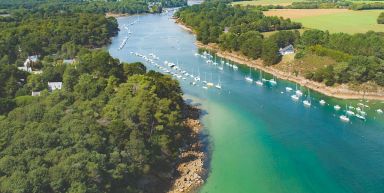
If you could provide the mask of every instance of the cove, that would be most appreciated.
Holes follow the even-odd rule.
[[[246,193],[250,192],[271,193],[320,193],[367,192],[378,193],[384,191],[384,116],[376,113],[375,108],[384,108],[384,103],[375,101],[366,102],[370,107],[367,111],[367,121],[362,121],[352,117],[349,123],[340,122],[339,117],[343,112],[334,110],[333,105],[355,105],[358,101],[333,99],[315,92],[311,92],[312,107],[308,108],[304,107],[301,101],[295,102],[291,100],[291,93],[284,91],[287,86],[294,88],[295,84],[277,79],[277,86],[266,85],[261,87],[246,82],[243,78],[249,74],[249,68],[240,64],[237,71],[226,66],[221,71],[216,66],[207,64],[204,58],[194,56],[198,50],[194,43],[196,37],[175,24],[169,15],[142,15],[139,23],[128,25],[138,18],[134,16],[117,18],[121,31],[108,48],[111,55],[125,62],[141,61],[150,69],[160,71],[142,59],[129,52],[138,52],[144,54],[154,53],[160,58],[157,62],[162,64],[165,60],[173,62],[187,71],[195,74],[200,72],[202,78],[216,83],[220,80],[222,86],[221,90],[215,88],[203,89],[201,85],[191,86],[189,80],[179,80],[186,99],[191,99],[196,103],[201,103],[201,107],[206,113],[203,117],[204,130],[209,136],[210,151],[209,175],[200,191],[204,193]],[[258,79],[259,71],[251,70],[253,79]],[[323,107],[317,102],[323,98],[328,104]],[[129,37],[124,47],[118,49],[126,37]],[[126,31],[123,26],[130,28],[131,34]],[[268,80],[272,75],[262,74]],[[305,96],[307,90],[303,88]]]

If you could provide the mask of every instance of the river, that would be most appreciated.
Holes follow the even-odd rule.
[[[198,50],[194,44],[195,36],[186,31],[165,15],[143,15],[139,17],[135,16],[117,18],[121,31],[108,48],[111,55],[125,62],[146,61],[130,52],[137,52],[144,54],[154,53],[161,59],[156,62],[162,65],[165,60],[173,62],[190,73],[200,72],[202,80],[206,79],[216,84],[220,80],[222,86],[221,90],[215,88],[203,89],[200,82],[195,86],[190,85],[190,79],[180,81],[186,98],[200,104],[205,113],[202,119],[204,130],[209,136],[210,152],[209,176],[199,192],[220,193],[318,193],[341,193],[345,192],[378,193],[384,191],[384,116],[377,113],[375,109],[384,107],[383,102],[373,102],[365,103],[371,107],[364,110],[368,113],[366,122],[353,117],[349,123],[342,122],[339,118],[343,111],[335,111],[333,106],[337,104],[344,108],[346,104],[355,104],[360,101],[341,100],[330,98],[315,92],[310,93],[312,104],[310,108],[304,106],[301,101],[295,102],[289,97],[293,94],[286,92],[285,86],[295,88],[295,84],[282,80],[277,80],[277,86],[267,84],[262,87],[248,83],[243,78],[249,74],[249,68],[238,64],[239,68],[237,71],[225,65],[222,71],[216,66],[207,64],[203,58],[194,55]],[[120,45],[129,34],[124,25],[132,32],[124,48],[119,49]],[[252,70],[253,79],[258,80],[259,71]],[[145,62],[147,68],[159,71],[155,66]],[[318,103],[323,98],[328,104],[323,106]],[[128,25],[138,18],[139,22],[133,25]],[[264,74],[265,78],[270,79],[270,75]],[[303,87],[304,95],[308,92]]]

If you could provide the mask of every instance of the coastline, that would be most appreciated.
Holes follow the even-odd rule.
[[[176,164],[176,169],[173,182],[171,188],[167,193],[172,193],[193,192],[199,188],[204,182],[204,177],[206,173],[204,163],[206,159],[206,155],[203,149],[203,145],[200,139],[200,134],[202,127],[200,120],[200,111],[199,107],[187,105],[184,113],[186,117],[184,121],[184,126],[190,131],[188,139],[186,139],[184,147],[180,151],[179,160]]]
[[[329,87],[322,83],[317,82],[309,80],[302,76],[295,76],[283,71],[277,69],[272,66],[265,66],[260,59],[256,60],[251,59],[245,56],[238,52],[232,52],[224,51],[219,48],[218,44],[212,43],[206,45],[196,40],[195,45],[200,48],[214,51],[218,56],[223,58],[228,59],[237,63],[246,65],[250,67],[258,69],[275,76],[280,79],[282,79],[290,81],[306,87],[310,89],[331,97],[342,99],[357,99],[378,100],[384,100],[384,92],[359,92],[349,89],[347,85],[341,85],[334,87]],[[193,29],[192,29],[181,22],[177,19],[175,19],[175,23],[176,23],[184,29],[191,33],[194,33]]]
[[[107,12],[105,15],[105,17],[115,17],[116,18],[123,17],[131,15],[132,14],[124,13],[117,13]]]

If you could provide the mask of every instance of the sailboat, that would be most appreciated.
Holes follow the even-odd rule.
[[[291,95],[291,99],[295,101],[298,101],[299,99],[300,98],[296,95]]]
[[[238,70],[238,66],[234,64],[233,63],[232,67],[234,70]]]
[[[352,116],[356,114],[352,111],[350,110],[349,111],[347,107],[346,106],[346,114]],[[351,109],[352,106],[349,106],[349,109]]]
[[[263,86],[262,77],[262,72],[260,69],[260,75],[259,80],[256,81],[256,85]]]
[[[275,76],[273,76],[273,78],[268,81],[273,85],[276,85],[277,83],[275,79]]]
[[[204,80],[202,82],[205,84],[207,84],[206,77],[206,72],[204,72]]]
[[[249,76],[247,76],[246,75],[245,80],[249,82],[253,82],[253,80],[251,76],[251,68],[249,68]]]
[[[338,105],[335,105],[334,108],[336,111],[340,110],[342,108]]]
[[[207,86],[210,87],[214,86],[214,84],[212,83],[213,82],[207,82]],[[211,81],[212,81],[212,72],[211,74]]]
[[[201,80],[200,77],[200,72],[198,67],[198,77],[197,75],[194,79],[196,80],[194,81],[200,81]]]
[[[302,96],[303,94],[301,90],[298,90],[297,85],[296,83],[296,91],[295,92],[298,97]]]
[[[338,118],[341,118],[339,119],[345,122],[349,122],[350,120],[348,116],[347,115],[347,114],[343,115],[342,115]],[[347,106],[346,109],[347,111]]]
[[[320,105],[325,105],[326,104],[325,99],[324,101],[323,99],[319,101]]]
[[[310,91],[308,88],[308,95],[307,99],[303,101],[304,106],[309,107],[311,106],[310,95]]]
[[[286,91],[289,92],[291,92],[293,89],[290,87],[286,87]]]
[[[217,68],[219,68],[219,70],[223,71],[224,67],[223,69],[223,64]]]
[[[215,86],[217,89],[221,89],[222,88],[220,78],[220,77],[219,75],[218,82]]]

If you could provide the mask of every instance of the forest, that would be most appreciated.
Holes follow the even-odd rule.
[[[67,13],[45,12],[42,11],[32,12],[22,9],[16,11],[9,17],[0,17],[0,62],[8,64],[21,64],[28,56],[35,55],[39,55],[43,57],[47,55],[59,52],[67,52],[66,57],[74,57],[79,46],[90,48],[95,48],[103,46],[110,42],[110,38],[118,32],[118,26],[115,18],[106,18],[103,14],[83,13]]]
[[[44,89],[40,96],[21,95],[14,98],[14,106],[12,110],[0,118],[0,192],[110,192],[153,192],[155,188],[160,191],[167,183],[180,147],[186,131],[182,126],[182,110],[184,105],[181,90],[177,82],[170,77],[154,72],[146,72],[145,66],[140,63],[126,64],[112,58],[106,51],[85,51],[78,55],[78,62],[74,65],[46,65],[43,75],[31,75],[27,77],[28,81],[22,89],[33,90],[42,85],[46,85],[47,81],[63,81],[64,88],[51,93]],[[6,68],[3,63],[0,68]]]
[[[47,193],[70,192],[150,192],[167,190],[179,151],[190,130],[183,126],[185,104],[182,98],[182,91],[177,81],[168,76],[151,71],[147,72],[146,67],[141,63],[123,63],[111,57],[102,47],[110,42],[110,38],[118,32],[116,18],[107,18],[101,13],[91,13],[67,9],[59,11],[45,4],[36,9],[16,8],[9,17],[0,17],[0,112],[0,193],[22,193],[42,192]],[[40,73],[29,73],[18,69],[28,56],[37,55],[39,60],[30,64],[33,70]],[[48,89],[48,82],[62,82],[63,88],[53,91]],[[64,59],[71,59],[72,63],[65,63]],[[31,92],[40,92],[35,96],[31,96]]]
[[[159,2],[164,7],[174,7],[185,6],[188,2],[185,0],[158,0],[151,1],[143,0],[126,0],[114,1],[108,0],[104,1],[100,0],[39,0],[14,0],[10,1],[4,0],[0,0],[0,9],[17,9],[22,8],[32,10],[40,9],[53,11],[58,10],[63,10],[70,11],[78,13],[80,12],[95,13],[104,13],[108,12],[119,13],[127,13],[131,14],[149,12],[148,3],[153,2]]]
[[[198,40],[205,44],[212,43],[217,43],[223,50],[240,52],[244,55],[253,59],[262,59],[265,65],[273,65],[279,63],[283,57],[279,54],[279,49],[291,44],[295,46],[296,52],[296,60],[309,53],[330,57],[337,61],[337,65],[321,68],[311,73],[305,74],[305,78],[324,83],[330,87],[336,83],[350,83],[359,84],[370,81],[382,86],[384,86],[384,43],[384,33],[376,32],[368,32],[364,34],[357,34],[351,35],[343,33],[339,33],[331,34],[326,31],[314,30],[306,30],[302,35],[296,29],[301,28],[301,24],[292,22],[281,18],[264,16],[261,12],[247,7],[229,6],[223,3],[208,2],[202,4],[184,8],[179,11],[176,15],[180,21],[190,27],[196,32]],[[263,32],[277,31],[268,37],[264,37]]]

